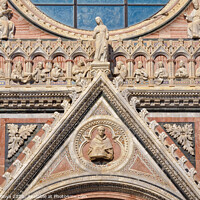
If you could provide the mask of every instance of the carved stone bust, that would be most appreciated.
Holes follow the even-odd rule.
[[[109,138],[106,136],[105,131],[105,127],[101,126],[100,125],[97,129],[97,133],[95,137],[92,140],[90,144],[89,151],[88,150],[88,155],[91,161],[112,161],[114,157],[114,154],[113,147]]]

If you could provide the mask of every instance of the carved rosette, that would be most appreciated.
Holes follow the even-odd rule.
[[[74,152],[76,156],[78,163],[83,169],[95,171],[99,171],[104,172],[112,170],[116,170],[120,168],[125,165],[128,159],[127,158],[129,154],[129,152],[131,152],[130,148],[132,148],[132,145],[130,145],[130,139],[129,139],[127,134],[122,126],[121,126],[115,122],[109,119],[100,119],[98,120],[94,120],[89,122],[80,128],[75,137],[74,144]],[[97,128],[102,125],[105,129],[105,133],[107,138],[109,138],[113,148],[113,153],[114,157],[111,161],[99,164],[96,163],[91,161],[88,155],[88,152],[92,139],[96,136],[97,132]]]

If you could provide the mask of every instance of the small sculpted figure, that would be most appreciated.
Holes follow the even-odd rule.
[[[13,36],[14,28],[14,24],[10,19],[12,15],[11,13],[12,11],[13,10],[9,9],[8,8],[7,0],[4,0],[0,2],[1,3],[0,10],[0,38],[5,39],[12,38]]]
[[[107,62],[108,50],[108,45],[109,33],[107,28],[103,23],[101,18],[100,17],[96,17],[95,20],[97,24],[97,25],[94,30],[93,39],[95,39],[95,44],[96,46],[94,60],[96,62]]]
[[[49,69],[44,69],[43,64],[42,62],[38,62],[36,67],[34,71],[33,72],[32,76],[34,81],[37,83],[41,80],[41,81],[45,82],[47,80],[47,76],[50,71]]]
[[[189,76],[185,65],[182,59],[181,61],[180,59],[179,68],[176,72],[175,77],[178,78],[188,78],[188,76]]]
[[[189,37],[194,38],[200,38],[200,11],[199,4],[198,0],[193,0],[193,4],[194,8],[192,12],[189,16],[186,14],[184,14],[186,18],[187,21],[189,22],[188,27],[188,33]]]
[[[116,87],[117,88],[119,88],[119,86],[122,86],[125,79],[126,79],[127,75],[127,69],[125,65],[124,65],[122,61],[118,61],[116,66],[114,74],[118,76],[114,78],[113,83]]]
[[[106,135],[105,132],[105,128],[103,126],[99,126],[97,129],[97,133],[95,137],[92,140],[90,144],[89,151],[88,150],[88,155],[91,161],[112,161],[114,157],[114,154],[113,147],[110,140]]]
[[[53,81],[58,81],[59,77],[63,77],[63,71],[58,63],[55,63],[53,66],[53,67],[51,71],[51,77]]]
[[[90,66],[86,66],[85,62],[82,60],[80,60],[77,65],[74,65],[72,71],[73,76],[73,80],[76,81],[76,85],[79,86],[83,87],[83,88],[87,86],[87,76],[90,69]]]
[[[164,66],[163,62],[161,61],[159,62],[158,63],[158,68],[155,72],[154,77],[155,75],[156,82],[154,82],[158,85],[162,84],[164,79],[168,77],[168,73]]]
[[[146,71],[143,66],[142,62],[140,61],[138,61],[138,69],[136,69],[135,73],[134,71],[134,76],[137,83],[139,83],[141,79],[145,81],[148,80],[148,75]]]
[[[19,82],[26,83],[32,79],[32,75],[31,73],[27,73],[23,71],[23,67],[21,61],[17,62],[17,63],[11,74],[11,79],[14,81]]]
[[[196,70],[196,77],[198,77],[199,79],[200,75],[200,65]]]

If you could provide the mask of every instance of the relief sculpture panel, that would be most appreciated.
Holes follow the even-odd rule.
[[[74,142],[74,150],[78,164],[84,169],[88,170],[97,171],[105,171],[117,168],[126,163],[125,159],[126,159],[130,152],[129,151],[132,147],[128,138],[129,137],[123,128],[115,122],[112,121],[110,116],[109,119],[104,119],[94,120],[87,123],[80,129],[75,137]]]

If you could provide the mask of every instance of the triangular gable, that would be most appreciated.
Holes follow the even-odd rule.
[[[164,139],[155,135],[155,122],[146,123],[134,108],[135,100],[131,102],[132,108],[128,103],[114,87],[105,74],[101,73],[92,81],[88,87],[79,97],[71,107],[66,111],[62,117],[58,115],[56,122],[53,127],[45,126],[46,134],[38,148],[33,152],[31,152],[31,156],[26,159],[15,175],[11,174],[9,178],[7,178],[7,184],[3,189],[2,194],[7,196],[12,195],[17,195],[23,192],[30,184],[45,165],[55,154],[58,154],[57,148],[58,150],[62,145],[78,126],[82,121],[84,117],[100,97],[104,97],[109,105],[124,124],[146,150],[148,154],[152,156],[153,160],[158,164],[181,192],[186,199],[195,199],[199,198],[199,191],[195,182],[191,179],[189,179],[186,173],[176,161],[170,153],[166,151],[166,148],[163,144]],[[96,174],[95,177],[99,177]],[[145,185],[143,183],[141,187]]]

